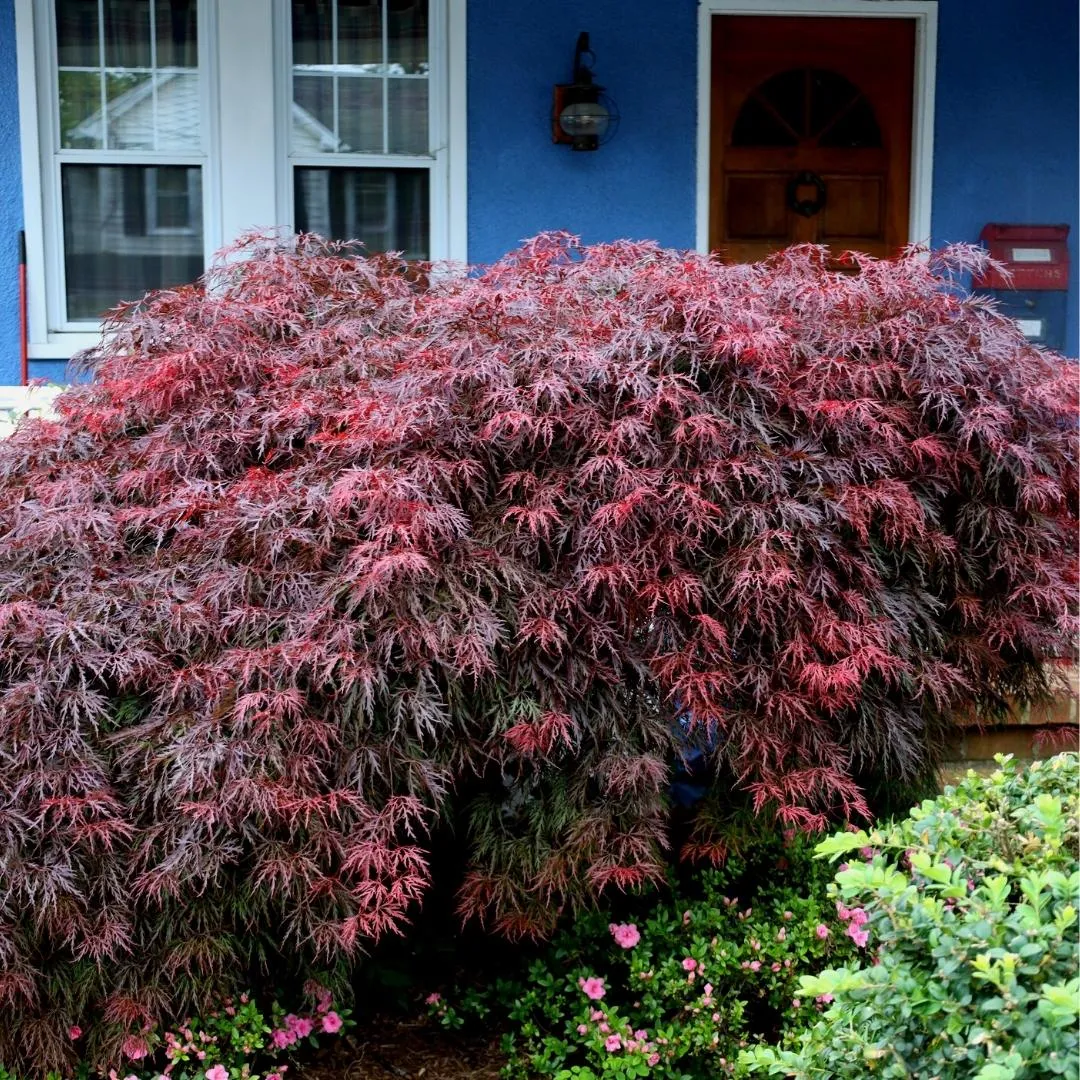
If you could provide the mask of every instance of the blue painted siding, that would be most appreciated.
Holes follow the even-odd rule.
[[[691,247],[695,240],[696,0],[537,0],[512,4],[502,0],[468,0],[469,258],[490,262],[523,238],[545,229],[567,229],[593,241],[623,237],[655,239],[668,246]],[[1067,352],[1078,354],[1077,290],[1080,189],[1078,6],[1073,0],[940,0],[932,234],[933,243],[976,239],[985,221],[1070,223],[1073,272]],[[13,12],[14,0],[0,0],[0,385],[17,380],[16,250],[21,218]],[[589,30],[597,56],[596,73],[619,103],[623,122],[614,140],[595,154],[577,154],[549,143],[551,84],[568,80],[576,34]],[[56,364],[34,363],[32,374],[56,376]]]

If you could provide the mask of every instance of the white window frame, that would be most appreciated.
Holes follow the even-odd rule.
[[[146,164],[195,164],[202,168],[204,245],[207,262],[218,249],[251,228],[293,228],[292,171],[298,160],[289,156],[288,126],[291,107],[290,12],[288,0],[198,0],[199,64],[204,75],[203,154],[145,154]],[[100,341],[100,330],[90,323],[63,323],[63,245],[58,162],[83,154],[88,161],[111,164],[110,151],[55,151],[55,57],[51,0],[15,0],[23,204],[27,254],[28,311],[30,359],[63,359]],[[431,70],[429,75],[431,207],[431,259],[464,263],[467,259],[466,0],[431,0]],[[326,154],[320,165],[382,164],[391,167],[418,160],[412,157]],[[116,163],[139,163],[137,155],[114,151]]]
[[[278,8],[275,69],[288,75],[278,80],[275,90],[278,115],[278,204],[286,213],[285,222],[294,229],[295,200],[294,177],[296,168],[412,168],[429,171],[430,256],[434,262],[465,257],[452,254],[451,215],[443,210],[449,210],[450,174],[449,169],[450,125],[453,114],[450,108],[450,49],[430,49],[428,77],[428,132],[429,154],[384,154],[361,152],[294,154],[291,148],[292,72],[292,42],[290,0],[278,0]],[[452,3],[429,0],[429,41],[450,40]],[[465,5],[457,5],[457,10],[462,13]]]
[[[712,20],[714,16],[735,15],[819,17],[898,18],[913,20],[915,24],[911,172],[909,211],[909,243],[927,243],[931,240],[931,226],[938,0],[698,0],[698,72],[696,246],[701,253],[709,251],[709,230],[711,139]]]

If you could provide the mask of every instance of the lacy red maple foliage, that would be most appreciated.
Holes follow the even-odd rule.
[[[204,284],[155,295],[115,315],[108,340],[88,357],[95,381],[60,398],[58,420],[26,420],[0,450],[0,1061],[56,1065],[66,1059],[69,1024],[94,1025],[93,1052],[114,1059],[125,1034],[184,1008],[267,951],[327,963],[402,925],[429,885],[429,835],[452,808],[467,825],[471,863],[459,892],[461,912],[509,935],[545,933],[565,907],[663,874],[669,771],[687,723],[708,731],[714,767],[783,826],[809,828],[866,811],[857,776],[909,777],[925,767],[955,712],[1049,693],[1047,659],[1070,653],[1076,613],[1076,369],[1026,343],[1010,322],[949,283],[979,258],[972,249],[860,263],[857,274],[831,273],[820,249],[799,248],[752,267],[630,243],[588,247],[548,234],[481,272],[419,280],[391,258],[363,259],[316,241],[247,241],[246,258],[217,264]]]

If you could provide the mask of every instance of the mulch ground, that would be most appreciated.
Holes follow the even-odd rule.
[[[364,1024],[332,1050],[303,1068],[297,1080],[497,1080],[505,1059],[499,1052],[498,1037],[488,1041],[459,1036],[419,1021],[387,1020]]]

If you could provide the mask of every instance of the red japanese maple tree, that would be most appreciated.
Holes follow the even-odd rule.
[[[714,768],[784,826],[807,827],[866,812],[858,776],[910,777],[925,769],[957,713],[1051,693],[1050,659],[1070,655],[1077,611],[1076,368],[1027,344],[1010,322],[950,283],[980,258],[973,249],[858,263],[857,274],[830,271],[823,249],[796,248],[753,267],[631,243],[583,247],[567,235],[545,235],[482,272],[419,279],[390,257],[366,259],[316,240],[247,242],[246,257],[216,264],[205,281],[122,309],[89,361],[95,379],[60,398],[58,420],[27,420],[0,448],[0,1016],[0,1061],[58,1067],[69,1057],[68,1025],[92,1026],[91,1052],[114,1061],[125,1036],[189,1005],[271,951],[297,962],[331,962],[402,926],[428,886],[430,830],[453,809],[467,822],[471,864],[460,886],[460,911],[510,935],[547,932],[559,912],[608,888],[638,885],[663,872],[669,772],[688,725],[704,732]]]

